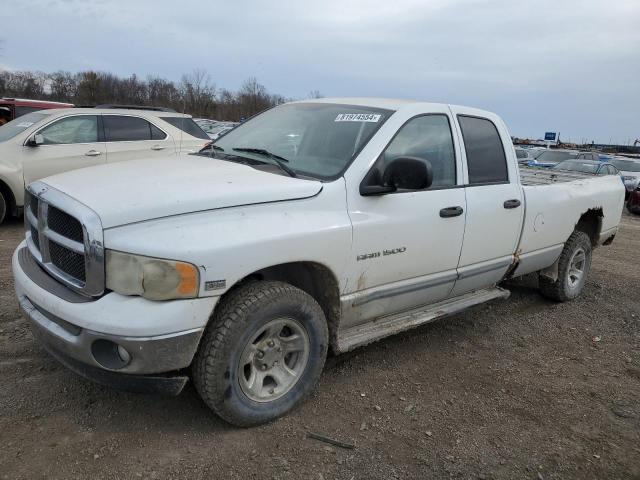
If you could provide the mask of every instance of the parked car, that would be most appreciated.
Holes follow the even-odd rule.
[[[529,156],[528,149],[527,149],[516,147],[515,150],[517,160],[519,164],[528,164],[528,163],[531,159]]]
[[[202,126],[203,129],[212,140],[218,139],[229,131],[236,127],[239,123],[231,122],[218,122],[214,124],[206,125]]]
[[[627,204],[627,210],[631,213],[636,215],[640,214],[640,185],[630,193],[628,199]]]
[[[144,157],[158,158],[175,155],[179,152],[197,151],[210,142],[209,138],[193,121],[191,117],[173,112],[103,108],[76,108],[72,109],[52,109],[29,113],[0,127],[0,224],[7,214],[18,215],[22,210],[25,185],[38,179],[69,170]]]
[[[573,171],[593,174],[596,175],[614,175],[621,176],[618,170],[614,165],[594,160],[565,160],[555,165],[552,169],[554,170],[569,171]]]
[[[575,159],[590,160],[604,162],[609,162],[613,158],[612,155],[607,154],[599,152],[589,151],[587,152],[580,152],[576,155]]]
[[[349,98],[312,100],[279,105],[246,121],[201,153],[169,159],[123,162],[64,173],[28,185],[26,239],[16,249],[12,262],[17,298],[38,340],[67,367],[98,382],[131,389],[179,394],[191,374],[202,400],[225,420],[242,426],[264,423],[284,414],[309,395],[321,374],[328,349],[341,353],[490,300],[507,298],[510,292],[498,286],[504,279],[537,272],[542,294],[558,302],[574,299],[582,292],[590,269],[592,248],[614,241],[622,211],[625,191],[618,178],[575,173],[563,179],[549,170],[518,168],[514,149],[503,121],[495,114],[467,107],[417,102]]]
[[[613,157],[610,161],[620,172],[627,191],[627,196],[636,190],[640,183],[640,161],[617,157]]]
[[[41,110],[48,109],[68,108],[73,107],[74,104],[57,102],[35,100],[8,98],[0,98],[0,126],[28,113]]]
[[[545,149],[536,154],[533,160],[528,163],[529,166],[535,167],[550,168],[556,165],[560,162],[567,159],[576,158],[578,152],[569,150]]]

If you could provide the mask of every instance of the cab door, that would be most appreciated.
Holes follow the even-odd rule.
[[[72,115],[57,119],[35,132],[36,145],[23,145],[23,170],[25,185],[42,178],[67,171],[102,164],[106,159],[105,143],[100,132],[99,115]]]
[[[467,202],[465,234],[458,269],[458,278],[451,296],[457,296],[477,289],[489,287],[502,279],[512,263],[521,233],[524,211],[524,200],[510,138],[499,133],[507,131],[499,117],[482,113],[463,107],[452,107],[463,148],[462,153],[466,164],[467,178],[465,184],[466,204]]]
[[[346,327],[359,324],[374,318],[445,299],[450,294],[457,276],[456,270],[464,235],[466,206],[458,147],[454,141],[451,117],[444,105],[441,112],[413,117],[403,124],[371,168],[383,172],[386,166],[396,158],[410,156],[426,160],[431,164],[434,181],[428,189],[414,191],[399,191],[377,196],[363,196],[358,192],[359,179],[348,178],[348,209],[353,227],[353,255],[349,269],[349,290],[341,324]]]

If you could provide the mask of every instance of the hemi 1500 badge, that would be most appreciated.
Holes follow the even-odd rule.
[[[377,258],[384,256],[392,255],[406,252],[406,247],[400,247],[393,249],[386,249],[381,252],[374,252],[366,254],[362,254],[357,256],[357,261],[361,261],[366,260]]]

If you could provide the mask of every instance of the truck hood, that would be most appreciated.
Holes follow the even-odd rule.
[[[168,216],[229,207],[312,197],[321,191],[322,183],[318,181],[299,179],[258,170],[249,166],[195,155],[182,155],[166,159],[146,159],[102,165],[68,172],[46,178],[43,182],[85,204],[99,215],[104,228],[108,228]]]

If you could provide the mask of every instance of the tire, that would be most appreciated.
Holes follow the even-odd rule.
[[[195,387],[206,404],[223,419],[236,426],[247,427],[269,422],[285,414],[309,395],[321,375],[328,349],[328,331],[326,319],[320,305],[307,293],[287,283],[272,281],[256,281],[241,287],[229,294],[218,307],[204,335],[192,366]]]
[[[584,287],[590,269],[592,256],[592,248],[590,238],[584,232],[578,231],[574,231],[565,244],[558,261],[558,279],[554,281],[545,276],[539,275],[539,287],[541,292],[544,296],[556,301],[561,302],[572,300],[580,295]]]
[[[7,210],[7,202],[2,193],[0,191],[0,224],[2,224],[6,216]]]

